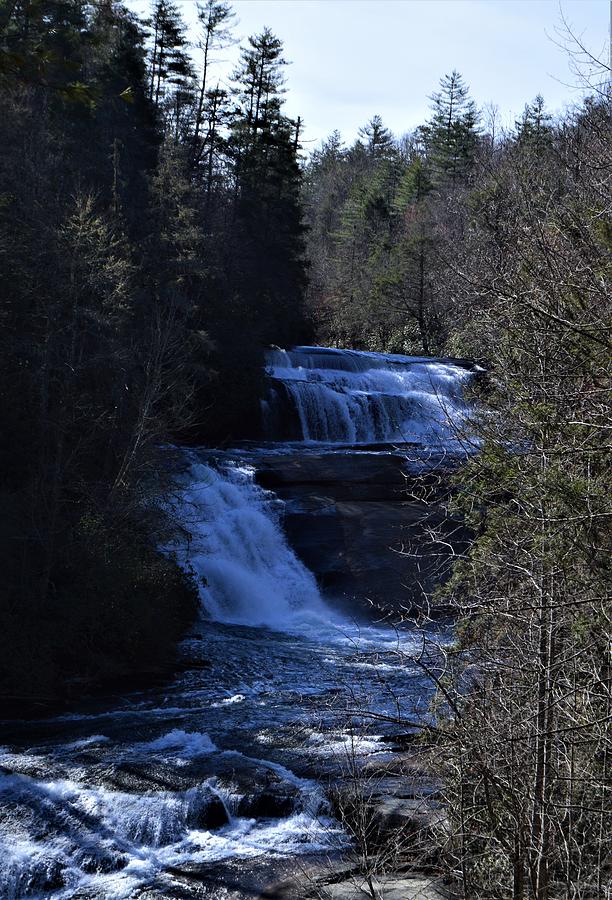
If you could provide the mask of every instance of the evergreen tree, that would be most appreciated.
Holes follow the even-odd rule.
[[[0,696],[10,690],[51,696],[73,674],[95,677],[140,666],[147,655],[167,654],[180,631],[193,596],[175,566],[152,550],[162,520],[145,500],[155,449],[167,424],[160,398],[174,380],[161,363],[173,331],[167,324],[157,327],[155,306],[143,290],[142,245],[148,201],[147,172],[155,162],[156,139],[151,107],[145,93],[141,28],[120,4],[16,3],[2,40],[19,54],[2,71],[0,165],[0,262],[2,282],[10,287],[0,295],[2,434],[13,438],[1,441],[0,528],[5,591],[0,606],[3,628],[1,639]]]
[[[375,115],[366,125],[359,129],[359,135],[365,145],[368,155],[372,161],[376,162],[393,159],[397,154],[397,149],[392,134],[384,125],[380,116]]]
[[[80,0],[16,0],[11,3],[4,3],[0,15],[0,81],[9,89],[18,83],[38,87],[45,85],[53,102],[68,101],[89,104],[94,100],[85,82],[83,67],[86,49],[83,37],[88,34],[87,5]]]
[[[275,128],[286,123],[281,111],[285,89],[282,69],[287,64],[282,55],[283,46],[281,40],[275,36],[269,28],[265,28],[261,34],[249,37],[249,47],[242,49],[240,63],[233,75],[235,95],[240,107],[240,116],[237,120],[235,131],[240,137],[241,149],[251,149],[257,143],[261,133],[270,133]]]
[[[146,229],[146,208],[148,201],[148,177],[155,165],[159,140],[153,107],[147,95],[146,55],[144,45],[145,35],[140,22],[121,5],[108,3],[94,7],[90,26],[89,51],[86,73],[89,87],[95,102],[79,120],[74,129],[74,150],[81,158],[81,170],[89,183],[113,210],[117,222],[121,221],[128,229],[131,237],[143,234]]]
[[[305,284],[304,246],[301,201],[301,174],[298,164],[298,126],[282,113],[284,89],[282,43],[267,27],[261,34],[249,38],[249,46],[242,51],[240,64],[234,75],[235,95],[239,105],[239,113],[234,121],[230,138],[230,151],[234,157],[236,239],[240,244],[239,254],[242,265],[242,290],[256,291],[259,329],[263,340],[289,343],[297,337],[303,327],[302,301]],[[282,324],[278,320],[278,306],[283,309]]]
[[[458,72],[454,71],[449,75],[445,75],[440,82],[440,91],[432,94],[432,118],[421,130],[434,180],[439,184],[449,182],[453,185],[466,178],[474,163],[478,137],[478,124],[479,116],[475,103],[469,96],[469,89]]]
[[[313,307],[318,318],[324,315],[323,308],[327,301],[326,295],[334,268],[334,234],[339,230],[341,211],[349,193],[352,174],[347,155],[340,133],[336,130],[312,154],[305,169],[304,202],[307,227],[308,257],[310,262],[309,277],[309,304]]]
[[[200,165],[200,176],[205,184],[206,206],[206,213],[210,215],[210,207],[213,195],[221,192],[226,183],[227,168],[226,163],[228,148],[227,134],[233,120],[233,111],[229,92],[218,85],[214,88],[206,91],[205,100],[202,112],[202,119],[206,132],[200,143],[200,147],[196,154],[196,160]]]
[[[209,87],[209,70],[213,60],[212,55],[214,51],[230,46],[233,42],[231,28],[234,17],[231,7],[225,0],[206,0],[205,4],[198,4],[198,17],[202,32],[198,47],[202,53],[201,71],[197,91],[197,97],[193,135],[193,148],[194,164],[197,165],[206,152],[208,156],[208,182],[210,186],[212,153],[211,146],[218,132],[218,125],[221,118],[220,111],[225,95],[218,87],[212,92]],[[206,133],[202,135],[207,121]]]
[[[415,154],[402,176],[394,198],[394,207],[399,213],[404,212],[411,204],[422,202],[431,192],[433,185],[423,158]]]
[[[394,199],[394,207],[402,222],[394,248],[395,285],[396,291],[390,302],[394,312],[403,316],[409,329],[411,321],[416,322],[418,332],[419,352],[429,354],[440,345],[440,326],[433,273],[436,244],[430,203],[428,202],[433,186],[422,157],[416,155],[403,175]]]
[[[532,148],[535,152],[541,152],[550,146],[552,134],[552,118],[546,110],[544,98],[539,93],[530,104],[526,104],[522,117],[515,124],[517,140],[519,146]]]
[[[394,326],[388,315],[385,301],[390,275],[391,256],[397,222],[393,202],[398,180],[397,160],[382,157],[353,180],[347,197],[340,210],[338,226],[332,236],[334,243],[333,253],[335,264],[332,285],[337,308],[336,325],[339,339],[347,340],[351,346],[380,350],[387,349]]]
[[[192,69],[187,50],[187,43],[184,24],[178,6],[171,0],[155,0],[152,15],[151,25],[153,37],[149,70],[149,95],[157,110],[167,94],[178,89],[185,91]]]

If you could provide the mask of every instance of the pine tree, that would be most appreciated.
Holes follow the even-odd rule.
[[[392,134],[384,125],[380,116],[375,115],[366,125],[359,129],[359,135],[365,145],[368,155],[372,161],[376,162],[393,159],[397,154],[395,143]]]
[[[81,171],[113,210],[129,228],[130,234],[142,233],[146,219],[145,210],[148,200],[147,176],[155,166],[159,139],[155,123],[154,109],[148,97],[145,46],[145,35],[141,23],[126,9],[119,4],[101,4],[94,8],[90,27],[87,73],[95,103],[85,121],[82,116],[75,134],[75,151],[81,158]]]
[[[550,146],[552,134],[552,118],[546,110],[544,98],[538,93],[531,104],[526,104],[522,117],[515,123],[517,139],[520,146],[527,146],[539,152]]]
[[[340,209],[338,227],[332,235],[334,243],[333,252],[334,263],[333,288],[337,310],[336,320],[337,340],[346,340],[352,346],[378,350],[386,350],[394,327],[388,315],[387,296],[393,276],[391,270],[392,250],[397,222],[393,201],[398,179],[397,161],[382,158],[355,178],[345,201]]]
[[[218,86],[214,92],[209,91],[209,73],[213,52],[231,45],[233,41],[231,27],[234,16],[230,5],[224,0],[207,0],[203,5],[198,5],[198,16],[202,33],[198,46],[202,53],[201,69],[197,94],[193,140],[194,165],[200,161],[207,149],[209,158],[208,170],[210,185],[211,135],[216,135],[220,108],[225,95],[220,90]],[[208,121],[209,126],[205,135],[201,137],[205,121]]]
[[[310,264],[309,276],[310,280],[309,297],[318,300],[330,278],[333,268],[334,234],[339,228],[341,211],[349,193],[351,174],[347,159],[347,151],[343,143],[340,133],[336,129],[320,147],[313,152],[305,169],[305,187],[304,191],[305,215],[308,228],[307,239]]]
[[[184,89],[193,70],[187,53],[187,41],[185,35],[185,28],[178,8],[172,0],[155,0],[152,17],[153,44],[151,52],[150,69],[149,95],[157,110],[167,93],[175,89]]]
[[[214,88],[206,91],[201,122],[205,123],[206,135],[200,143],[200,148],[197,155],[204,164],[202,174],[205,190],[207,210],[211,203],[213,195],[221,191],[226,181],[226,167],[225,163],[228,144],[226,135],[232,120],[233,112],[231,106],[231,100],[229,92],[218,85]]]
[[[261,34],[249,37],[249,47],[242,49],[240,63],[233,75],[235,87],[234,92],[240,108],[240,114],[236,121],[234,132],[241,150],[253,151],[258,143],[262,148],[275,129],[285,126],[287,121],[281,111],[285,89],[282,68],[288,63],[282,58],[283,42],[273,34],[269,28],[265,28]]]
[[[88,34],[87,5],[81,0],[17,0],[11,3],[4,3],[0,13],[0,84],[9,89],[17,84],[36,86],[45,85],[53,102],[66,100],[89,105],[93,102],[93,97],[86,84],[83,68],[85,53],[84,35]]]
[[[394,208],[401,221],[393,251],[396,291],[390,302],[394,311],[402,316],[409,331],[412,322],[417,325],[419,352],[430,354],[438,342],[440,327],[432,274],[434,253],[436,244],[430,206],[428,200],[433,188],[425,163],[419,155],[415,155],[400,181],[394,200]]]
[[[305,283],[304,248],[301,200],[301,174],[298,163],[299,125],[285,116],[282,110],[284,90],[282,43],[267,27],[261,34],[249,38],[249,46],[242,51],[240,65],[234,74],[235,94],[239,110],[232,127],[229,147],[234,159],[235,201],[235,219],[241,239],[240,255],[249,279],[249,291],[257,290],[260,324],[266,340],[278,342],[295,340],[302,326],[302,302]],[[279,329],[278,303],[284,307],[284,322]]]
[[[431,95],[433,116],[421,130],[434,180],[438,184],[449,182],[454,185],[466,177],[473,165],[477,146],[479,113],[474,102],[469,96],[469,89],[458,72],[454,70],[450,75],[445,75],[440,82],[440,91]]]

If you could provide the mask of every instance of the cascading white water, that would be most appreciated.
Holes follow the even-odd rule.
[[[275,349],[268,354],[267,371],[270,378],[282,383],[292,400],[299,419],[302,440],[309,442],[338,443],[416,442],[422,444],[447,444],[459,437],[468,410],[463,399],[463,388],[473,375],[473,370],[452,360],[436,359],[313,347],[297,347],[290,351]],[[278,403],[278,395],[271,389],[267,404]]]
[[[226,465],[223,469],[216,469],[193,458],[173,505],[175,515],[190,536],[189,541],[175,544],[171,549],[185,568],[193,570],[198,578],[202,602],[209,615],[216,621],[267,627],[284,630],[314,622],[330,621],[333,617],[321,598],[314,576],[299,560],[288,545],[279,520],[279,500],[255,484],[253,470],[247,467]]]
[[[201,601],[209,616],[216,621],[292,631],[314,623],[339,624],[323,601],[312,573],[301,563],[286,541],[280,518],[281,501],[255,483],[254,470],[244,465],[214,465],[194,451],[174,502],[174,513],[190,538],[169,548],[176,553],[180,563],[198,576]],[[461,392],[474,371],[455,361],[300,346],[291,351],[274,350],[269,353],[267,374],[283,384],[293,399],[304,441],[329,444],[365,444],[379,442],[416,442],[423,446],[448,448],[457,438],[468,411]],[[268,411],[281,400],[273,387],[265,404]]]
[[[7,900],[88,897],[94,900],[125,900],[136,897],[165,870],[194,862],[200,866],[233,858],[250,859],[268,852],[289,855],[326,850],[331,843],[342,846],[344,838],[335,822],[329,816],[329,806],[319,785],[275,763],[249,757],[235,751],[218,750],[205,734],[174,730],[154,740],[110,747],[102,765],[94,769],[93,783],[82,782],[87,751],[101,753],[106,737],[89,740],[89,747],[66,747],[60,753],[67,777],[49,777],[57,760],[23,754],[16,756],[0,748],[0,897]],[[145,766],[162,767],[166,777],[179,776],[207,755],[215,757],[225,770],[253,765],[256,770],[269,770],[291,797],[291,809],[283,819],[256,820],[239,815],[240,791],[218,785],[215,776],[185,788],[156,786],[156,777],[150,780],[151,790],[122,790],[113,783],[123,764],[147,775]],[[10,772],[14,767],[32,770],[34,775]],[[155,891],[156,896],[172,897],[178,894]],[[76,752],[76,763],[68,751]]]

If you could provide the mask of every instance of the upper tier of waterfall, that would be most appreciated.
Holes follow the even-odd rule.
[[[287,438],[286,417],[297,419],[301,441],[331,444],[363,444],[387,442],[445,445],[460,440],[466,424],[468,408],[463,396],[464,388],[478,369],[462,360],[438,359],[329,348],[302,346],[290,350],[272,349],[267,356],[267,372],[272,382],[263,410],[268,439],[275,440]]]
[[[190,539],[171,548],[182,565],[197,575],[203,606],[212,619],[227,623],[265,626],[275,629],[305,633],[312,625],[317,629],[339,625],[320,595],[316,579],[290,547],[283,529],[284,502],[261,486],[257,475],[264,459],[268,477],[272,477],[269,458],[275,458],[277,480],[280,454],[298,479],[329,478],[330,456],[334,459],[332,478],[341,477],[341,454],[349,454],[350,470],[359,469],[358,480],[364,478],[365,454],[390,455],[390,444],[411,444],[410,453],[395,455],[385,478],[397,467],[399,474],[439,465],[441,455],[459,459],[469,411],[462,391],[475,372],[472,364],[452,359],[435,359],[313,347],[297,347],[292,350],[271,350],[267,361],[270,389],[267,404],[269,435],[275,446],[223,451],[186,451],[189,467],[177,488],[173,512]],[[394,537],[380,521],[370,541],[375,548],[381,527],[384,534],[382,554]],[[305,475],[303,457],[308,456],[312,467],[321,451],[326,459],[315,474]],[[297,443],[283,443],[283,423],[292,419]],[[330,498],[327,509],[327,542],[332,541],[331,517],[338,513]],[[385,591],[384,581],[377,563],[377,580]],[[351,551],[346,547],[337,551],[344,560]],[[337,581],[341,568],[336,560],[333,567]],[[381,501],[380,485],[373,496]],[[303,498],[297,498],[297,508],[301,510]]]

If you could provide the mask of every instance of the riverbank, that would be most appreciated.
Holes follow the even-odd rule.
[[[88,547],[85,541],[74,551],[72,562],[53,585],[53,596],[45,603],[38,602],[36,593],[25,603],[11,608],[3,620],[0,636],[0,716],[19,718],[46,715],[78,705],[86,696],[110,694],[119,686],[124,691],[171,678],[175,670],[177,645],[199,615],[200,604],[196,585],[175,562],[132,534],[119,533],[104,542],[93,539]]]

